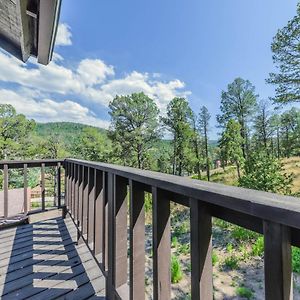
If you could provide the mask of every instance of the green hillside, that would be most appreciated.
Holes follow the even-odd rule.
[[[45,138],[48,136],[54,135],[59,137],[61,141],[67,142],[69,143],[75,140],[81,134],[84,129],[90,127],[97,128],[100,132],[106,134],[106,129],[91,126],[78,123],[68,122],[52,122],[50,123],[37,123],[36,126],[35,131],[38,136]]]

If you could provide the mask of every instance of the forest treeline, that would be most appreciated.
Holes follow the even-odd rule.
[[[220,135],[217,146],[212,147],[209,141],[211,133],[211,114],[205,106],[201,106],[197,111],[192,111],[187,98],[176,97],[169,103],[165,112],[161,112],[155,100],[143,93],[134,93],[130,95],[118,95],[109,103],[109,114],[112,121],[108,131],[94,127],[79,124],[57,123],[44,125],[28,119],[23,115],[17,113],[15,108],[8,104],[0,104],[0,159],[27,159],[72,157],[114,163],[182,176],[191,175],[199,179],[210,180],[211,169],[219,165],[224,168],[229,165],[235,165],[240,186],[288,194],[292,183],[292,175],[284,174],[280,158],[300,155],[300,111],[295,107],[283,110],[283,105],[300,101],[300,51],[298,45],[300,34],[300,6],[298,6],[297,15],[284,28],[279,30],[272,42],[273,60],[279,73],[271,73],[266,82],[275,86],[275,97],[268,99],[261,99],[252,83],[248,80],[241,78],[234,79],[220,95],[220,113],[217,118]],[[278,105],[282,109],[275,109]]]

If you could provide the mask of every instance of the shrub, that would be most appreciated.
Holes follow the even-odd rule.
[[[212,254],[212,265],[215,266],[218,261],[219,260],[217,255],[216,252],[213,251]]]
[[[178,259],[176,256],[172,256],[171,259],[171,282],[174,283],[178,283],[182,278],[182,272],[179,260]]]
[[[295,247],[293,247],[292,250],[292,264],[293,272],[300,273],[300,249]]]
[[[251,153],[247,159],[245,166],[245,174],[239,180],[239,185],[243,187],[253,189],[265,191],[270,192],[286,194],[290,194],[293,180],[293,175],[284,173],[283,164],[277,159],[268,153],[264,151],[260,151]]]
[[[152,197],[150,193],[145,193],[145,213],[147,214],[152,211]]]
[[[179,236],[188,232],[189,230],[187,223],[188,222],[183,221],[180,225],[176,226],[174,230],[174,234],[175,236]]]
[[[233,238],[237,240],[238,241],[248,241],[252,239],[257,238],[258,234],[254,232],[246,229],[239,226],[234,226],[234,227],[231,234]]]
[[[233,251],[233,246],[230,242],[226,247],[227,252],[230,253]]]
[[[251,252],[253,256],[262,256],[264,252],[264,238],[262,237],[258,237],[258,238],[254,244],[252,248],[252,252]]]
[[[249,253],[247,248],[246,245],[243,244],[239,246],[239,251],[241,255],[242,259],[247,259],[249,257]]]
[[[178,248],[178,252],[184,255],[185,255],[189,254],[190,250],[190,244],[188,243],[184,244],[183,244]]]
[[[231,224],[221,219],[215,218],[214,219],[214,225],[222,229],[229,229],[231,225]]]
[[[171,247],[173,248],[177,248],[178,244],[179,244],[178,241],[177,237],[175,235],[173,238],[172,236]]]
[[[233,270],[234,269],[238,269],[239,265],[239,259],[238,257],[234,255],[230,255],[230,256],[225,258],[224,262],[224,266],[229,269]]]
[[[253,298],[253,293],[251,289],[244,287],[237,287],[236,292],[237,295],[244,298],[249,299]]]

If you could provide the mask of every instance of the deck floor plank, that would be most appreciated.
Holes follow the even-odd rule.
[[[9,228],[0,231],[0,299],[87,299],[93,297],[100,300],[105,299],[105,279],[101,271],[87,247],[84,243],[76,243],[77,231],[71,219],[55,218],[38,222],[31,224],[21,225],[15,228]]]

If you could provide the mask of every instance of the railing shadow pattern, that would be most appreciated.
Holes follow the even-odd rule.
[[[0,251],[0,291],[1,299],[80,299],[94,296],[94,299],[104,300],[103,292],[105,287],[104,278],[88,249],[84,243],[77,245],[76,238],[76,230],[70,219],[65,221],[61,218],[56,218],[36,223],[17,227],[15,231],[11,229],[0,233],[1,240]],[[96,296],[94,295],[101,292],[102,290],[102,295]]]

